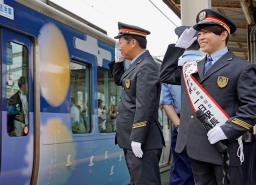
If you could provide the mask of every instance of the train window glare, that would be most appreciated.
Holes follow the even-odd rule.
[[[97,99],[98,107],[98,124],[100,132],[104,133],[108,133],[115,132],[116,128],[116,124],[117,108],[117,104],[120,93],[120,87],[116,86],[111,75],[109,71],[103,68],[98,68],[98,74],[97,89],[97,93],[98,101]]]
[[[72,133],[77,134],[87,133],[91,132],[90,107],[89,94],[90,86],[90,82],[89,67],[83,64],[79,64],[77,63],[71,62],[70,67],[70,75],[71,77],[70,82],[71,92],[70,103],[71,101],[70,108],[70,114],[72,129]]]
[[[12,42],[8,42],[7,45],[6,65],[7,67],[6,80],[7,114],[7,131],[10,136],[24,136],[28,134],[29,118],[29,103],[28,88],[29,90],[28,81],[28,51],[26,47],[20,44]]]

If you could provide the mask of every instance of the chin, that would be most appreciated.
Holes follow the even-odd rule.
[[[132,59],[131,57],[125,57],[125,59],[129,60],[133,60]]]
[[[204,48],[200,48],[201,51],[205,53],[206,51],[206,49]]]
[[[207,48],[201,47],[203,48],[200,48],[202,52],[207,53],[209,52]]]

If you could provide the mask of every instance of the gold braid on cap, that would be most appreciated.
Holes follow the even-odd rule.
[[[208,20],[219,23],[219,24],[225,28],[228,32],[230,35],[230,28],[226,23],[219,19],[215,17],[209,16],[208,16],[204,19],[207,20]]]
[[[144,32],[132,29],[122,28],[118,31],[121,33],[125,33],[130,34],[137,35],[141,36],[146,37],[147,34]]]

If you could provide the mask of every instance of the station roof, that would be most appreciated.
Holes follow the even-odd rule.
[[[237,31],[229,38],[228,46],[231,51],[237,55],[245,59],[249,59],[248,34],[251,28],[254,24],[255,26],[256,16],[256,0],[211,0],[213,9],[219,11],[219,12],[233,20],[235,23],[237,27]],[[181,15],[180,0],[163,0],[164,3],[168,5],[168,7],[176,13],[176,15],[180,17]]]

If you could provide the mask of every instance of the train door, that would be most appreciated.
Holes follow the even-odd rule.
[[[0,185],[25,185],[30,184],[33,164],[33,152],[34,146],[33,141],[33,122],[34,118],[33,114],[34,110],[33,104],[33,83],[32,77],[33,61],[32,63],[33,55],[32,40],[28,37],[6,29],[0,29],[1,35],[1,75],[0,79],[1,83],[1,111],[0,142],[1,146],[0,151]]]

